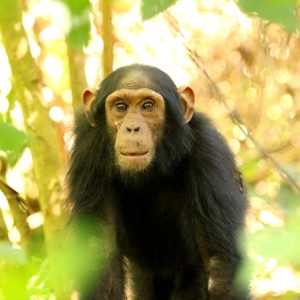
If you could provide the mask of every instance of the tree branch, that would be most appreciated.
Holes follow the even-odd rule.
[[[209,75],[206,70],[201,58],[196,51],[189,46],[184,36],[180,30],[177,21],[169,12],[164,12],[165,16],[169,24],[174,31],[179,34],[182,40],[186,50],[190,58],[197,68],[198,70],[202,72],[215,96],[216,100],[225,107],[228,112],[228,114],[232,121],[256,147],[262,157],[271,163],[275,167],[282,178],[300,194],[300,187],[296,180],[287,172],[283,168],[264,148],[256,139],[254,135],[250,131],[242,120],[238,113],[234,110],[232,110],[226,101],[224,95],[216,84]]]
[[[102,14],[102,37],[104,45],[102,57],[102,74],[103,78],[107,76],[108,74],[112,72],[113,64],[113,52],[114,38],[113,34],[112,15],[112,0],[99,0],[100,2],[100,7]]]
[[[7,200],[14,219],[15,224],[21,236],[21,244],[25,250],[27,248],[28,242],[30,238],[31,231],[29,226],[26,220],[29,213],[28,207],[25,202],[14,189],[11,188],[4,180],[0,179],[0,189],[4,194]]]

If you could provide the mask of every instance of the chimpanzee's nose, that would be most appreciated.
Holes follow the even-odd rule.
[[[132,126],[128,127],[128,125],[126,128],[128,132],[137,132],[141,129],[140,128],[139,126]]]

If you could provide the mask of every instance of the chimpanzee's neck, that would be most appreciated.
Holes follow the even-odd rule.
[[[129,193],[154,194],[162,188],[166,188],[168,186],[180,185],[179,178],[184,178],[184,174],[190,169],[190,162],[188,157],[184,157],[167,173],[161,171],[158,165],[154,164],[144,171],[132,174],[130,173],[122,173],[118,172],[114,177],[113,186],[113,190],[118,191],[122,191],[122,193]]]

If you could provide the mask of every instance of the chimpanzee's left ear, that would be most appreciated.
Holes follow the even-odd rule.
[[[194,110],[195,96],[194,92],[191,87],[187,86],[182,86],[177,89],[178,94],[182,104],[184,111],[184,118],[187,124],[192,118]]]
[[[96,99],[96,96],[97,90],[93,88],[86,88],[83,93],[82,95],[82,99],[84,107],[84,111],[89,122],[91,126],[96,127],[96,124],[93,118],[92,112],[92,108],[94,103]]]

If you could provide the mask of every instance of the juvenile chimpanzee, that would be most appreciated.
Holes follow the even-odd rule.
[[[243,228],[246,203],[233,157],[224,140],[203,114],[194,112],[194,93],[190,87],[177,88],[169,76],[155,67],[137,64],[119,68],[102,81],[98,91],[87,89],[83,95],[85,113],[79,114],[76,120],[75,140],[69,173],[70,199],[73,206],[72,218],[96,219],[109,229],[110,251],[107,266],[90,285],[90,290],[82,294],[82,299],[120,300],[129,299],[127,290],[131,291],[131,299],[148,300],[246,299],[247,295],[235,289],[234,279],[241,262],[241,256],[237,244],[238,233]],[[90,248],[86,245],[85,256]],[[91,235],[97,235],[96,229]]]

